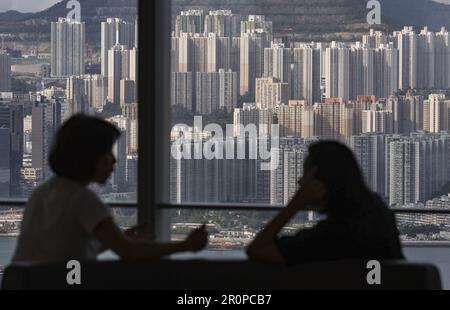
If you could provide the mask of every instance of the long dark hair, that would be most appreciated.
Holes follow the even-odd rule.
[[[72,117],[62,125],[57,134],[53,143],[49,158],[49,165],[56,175],[80,182],[89,181],[94,175],[97,163],[100,157],[110,152],[114,144],[120,136],[120,131],[113,125],[98,118],[79,114]]]
[[[346,145],[333,141],[321,141],[310,146],[308,158],[305,163],[305,169],[314,166],[318,169],[316,178],[324,184],[327,190],[327,201],[324,212],[331,216],[348,216],[352,214],[374,205],[373,201],[374,195],[367,186],[357,161],[352,151]]]

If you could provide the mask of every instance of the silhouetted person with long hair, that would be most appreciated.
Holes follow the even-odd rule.
[[[92,191],[87,188],[90,183],[105,184],[113,171],[116,160],[112,150],[120,135],[120,131],[109,123],[97,118],[81,115],[76,115],[63,124],[56,136],[49,158],[50,167],[56,175],[36,189],[30,198],[25,210],[20,235],[13,262],[24,262],[45,263],[66,261],[74,259],[83,260],[94,260],[101,251],[110,249],[124,259],[130,260],[147,259],[156,259],[176,252],[201,250],[207,244],[207,234],[204,227],[192,232],[185,241],[173,243],[157,243],[144,239],[137,228],[122,232],[114,222],[109,210]]]
[[[336,142],[324,141],[312,145],[309,149],[309,154],[304,164],[304,176],[299,182],[300,188],[292,200],[256,237],[246,250],[250,260],[285,263],[291,265],[308,262],[321,261],[329,261],[347,259],[403,259],[395,217],[378,196],[370,191],[365,183],[357,162],[351,150],[342,144]],[[327,217],[311,229],[302,230],[295,236],[282,237],[278,236],[282,228],[300,211],[318,211]]]

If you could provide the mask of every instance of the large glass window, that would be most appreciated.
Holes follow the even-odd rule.
[[[125,1],[101,1],[53,0],[44,1],[24,0],[0,2],[0,200],[5,201],[0,208],[0,268],[8,263],[15,245],[15,239],[19,232],[22,213],[17,207],[28,198],[36,187],[53,177],[48,161],[49,152],[55,133],[64,122],[74,114],[82,113],[99,117],[116,125],[123,133],[113,149],[117,162],[115,171],[106,186],[91,186],[93,190],[107,203],[124,204],[135,204],[137,200],[138,132],[138,90],[137,86],[138,38],[137,0]],[[113,213],[120,227],[129,227],[137,223],[137,210],[114,209]]]
[[[396,5],[397,1],[263,1],[257,4],[253,1],[190,1],[172,0],[170,88],[170,102],[172,121],[170,169],[170,203],[180,206],[181,210],[172,214],[172,233],[177,237],[190,226],[208,223],[214,233],[216,244],[221,237],[224,249],[232,242],[238,247],[242,245],[241,238],[250,239],[266,220],[264,213],[228,212],[214,212],[214,205],[285,206],[296,192],[310,144],[323,139],[340,141],[351,148],[359,162],[368,186],[392,208],[429,209],[450,210],[450,137],[449,132],[450,90],[450,40],[448,19],[438,17],[425,19],[421,13],[424,9],[431,14],[450,5],[430,1],[424,6],[413,4]],[[449,227],[445,215],[401,213],[397,218],[403,240],[448,240]],[[313,225],[318,219],[318,214],[305,214],[298,219],[299,227]],[[183,205],[211,205],[211,211],[204,213],[184,210]]]

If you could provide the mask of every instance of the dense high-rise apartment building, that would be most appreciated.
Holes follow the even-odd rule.
[[[269,46],[270,42],[267,39],[264,33],[242,33],[240,40],[240,96],[249,96],[249,99],[253,99],[255,95],[256,79],[262,77],[264,73],[264,49]]]
[[[7,197],[17,197],[21,194],[20,181],[20,172],[24,150],[24,132],[23,128],[24,110],[23,105],[13,100],[9,101],[9,100],[14,98],[9,97],[6,101],[3,97],[0,104],[0,127],[2,130],[2,137],[4,144],[0,143],[0,151],[2,154],[1,165],[1,179],[0,183],[7,182],[8,184],[8,193]],[[6,94],[4,93],[0,95],[5,98],[13,93]],[[5,197],[6,192],[0,189],[2,195]]]
[[[303,175],[304,163],[308,155],[308,148],[311,143],[317,142],[317,139],[284,138],[280,140],[280,145],[279,149],[275,150],[278,154],[278,163],[275,170],[270,171],[270,203],[273,205],[287,205],[288,203],[299,189],[298,181]]]
[[[127,163],[128,145],[128,134],[130,130],[130,123],[127,117],[120,115],[116,115],[116,116],[106,119],[113,124],[121,131],[121,135],[113,147],[113,151],[116,157],[116,166],[113,173],[110,181],[112,185],[114,191],[122,192],[126,190],[127,186],[127,171],[126,167]]]
[[[101,75],[85,75],[81,76],[72,76],[67,79],[66,88],[66,97],[70,107],[70,114],[81,113],[90,113],[96,111],[101,111],[106,102],[107,96],[107,79]]]
[[[389,164],[386,168],[389,170],[389,201],[390,205],[424,202],[432,197],[445,185],[448,180],[448,174],[447,170],[448,160],[448,147],[449,139],[448,134],[434,135],[427,135],[419,133],[396,141],[389,142],[389,148],[386,155],[389,156]]]
[[[342,43],[334,42],[325,50],[325,98],[339,97],[345,99],[355,100],[360,96],[376,96],[380,98],[386,98],[398,89],[398,51],[393,44],[381,44],[376,48],[372,48],[359,42],[349,47]]]
[[[231,56],[232,40],[228,37],[220,37],[212,32],[207,35],[181,33],[180,37],[172,37],[172,44],[171,54],[172,60],[172,72],[193,72],[194,76],[198,72],[215,72],[222,68],[227,70],[231,68]]]
[[[300,104],[293,104],[289,100],[290,104],[288,105],[283,104],[275,108],[279,127],[279,133],[280,137],[301,137],[301,124],[302,108]]]
[[[371,133],[386,134],[390,134],[394,133],[393,130],[393,114],[390,110],[385,110],[379,105],[373,105],[370,110],[366,110],[362,112],[362,133]]]
[[[425,113],[429,120],[427,127],[428,131],[434,133],[438,133],[442,131],[449,131],[450,104],[450,100],[446,100],[445,94],[431,94],[426,102],[428,109],[428,113]]]
[[[127,154],[129,155],[133,155],[137,154],[138,150],[138,103],[132,103],[124,106],[122,110],[122,114],[127,120],[129,124],[127,131],[127,143],[128,141]]]
[[[85,89],[85,85],[83,77],[72,76],[67,79],[67,86],[66,90],[67,94],[67,100],[70,107],[70,114],[83,113],[89,113],[89,105],[87,95]]]
[[[355,45],[351,46],[349,53],[349,68],[350,68],[348,89],[349,97],[350,99],[355,100],[358,96],[365,95],[374,95],[374,76],[375,78],[374,69],[374,49],[368,48],[359,42],[358,41]]]
[[[423,127],[424,121],[424,101],[422,96],[415,96],[408,93],[404,96],[395,95],[388,98],[386,105],[386,109],[392,111],[394,123],[393,124],[393,132],[397,134],[404,134],[408,135],[412,132],[424,129]]]
[[[363,173],[366,183],[372,191],[384,196],[385,184],[385,136],[381,134],[365,134],[352,136],[351,139],[350,146],[353,151]]]
[[[220,110],[233,111],[237,104],[237,74],[230,70],[228,71],[221,69],[217,72],[208,73],[204,72],[198,72],[196,76],[196,112],[202,114],[208,114]]]
[[[176,159],[171,156],[170,163],[170,185],[171,191],[170,195],[172,203],[231,203],[241,202],[256,203],[254,202],[269,203],[263,200],[269,190],[268,173],[259,169],[260,160],[247,157],[241,159],[235,154],[234,159],[225,160],[215,159],[192,159],[186,158]],[[238,149],[237,144],[239,139],[233,138],[229,138],[225,141],[217,141],[216,147],[220,148],[230,144],[234,144],[234,151]],[[184,145],[184,148],[190,147],[193,155],[194,153],[194,143]],[[201,147],[205,147],[206,141],[201,141]],[[246,142],[246,148],[248,148],[248,142]],[[258,188],[261,186],[265,186],[265,188]]]
[[[398,70],[399,66],[398,61],[398,49],[394,47],[392,43],[388,44],[383,44],[379,45],[374,51],[374,59],[373,94],[374,95],[379,98],[387,98],[393,94],[394,92],[398,90]]]
[[[377,104],[377,98],[374,96],[358,96],[356,101],[352,101],[352,103],[354,110],[354,134],[357,135],[361,134],[363,131],[362,123],[363,115],[363,111],[370,110],[373,105]]]
[[[6,128],[0,127],[0,197],[7,198],[11,197],[11,181],[12,173],[10,163],[11,165],[11,140],[10,129]]]
[[[136,24],[129,22],[123,20],[119,18],[108,18],[106,21],[101,23],[101,74],[106,77],[110,74],[108,73],[109,55],[109,50],[116,45],[121,45],[126,46],[130,49],[137,48],[136,35]]]
[[[132,86],[133,90],[131,96],[135,98],[136,94],[137,62],[137,49],[130,49],[126,46],[120,45],[116,45],[109,50],[108,79],[108,93],[107,100],[117,105],[121,105],[121,80],[130,80],[134,83]]]
[[[90,107],[98,111],[101,111],[106,102],[107,98],[107,86],[108,81],[107,77],[100,75],[89,75],[85,77],[85,89]]]
[[[325,98],[342,98],[346,100],[350,99],[350,49],[348,48],[342,43],[333,42],[326,50],[326,60],[325,77],[326,83]]]
[[[240,55],[241,38],[239,37],[234,37],[232,38],[231,38],[230,59],[230,68],[232,71],[237,73],[238,81],[238,91],[240,91],[240,69],[241,69],[240,65],[240,61],[241,53]]]
[[[436,53],[435,49],[436,45],[436,37],[435,33],[428,30],[428,27],[425,27],[419,34],[417,37],[417,88],[422,89],[427,89],[435,87],[435,69],[436,71],[435,63]]]
[[[128,78],[120,80],[120,106],[124,106],[128,104],[134,103],[137,100],[136,85],[135,81]]]
[[[236,37],[240,35],[240,25],[239,21],[238,16],[234,15],[231,10],[217,10],[213,11],[210,11],[209,14],[205,16],[204,21],[204,30],[205,34],[213,33],[220,37],[230,37],[228,38]]]
[[[86,23],[64,18],[59,18],[59,21],[51,23],[51,75],[54,77],[65,77],[73,75],[83,75],[85,72],[85,24]]]
[[[265,78],[256,78],[256,93],[255,100],[258,107],[263,108],[275,108],[277,105],[286,104],[288,103],[290,97],[289,90],[289,84],[281,82],[279,79],[272,77]]]
[[[259,108],[253,103],[245,103],[243,108],[238,108],[234,110],[233,117],[233,135],[236,137],[244,137],[248,134],[249,135],[256,135],[262,131],[271,135],[272,133],[271,126],[277,123],[276,118],[276,113],[274,109],[263,109]],[[256,131],[252,132],[253,128]],[[249,124],[252,127],[248,127]]]
[[[171,77],[171,105],[176,106],[183,107],[189,111],[193,111],[193,83],[192,72],[172,72]]]
[[[271,48],[265,48],[264,53],[264,77],[273,77],[279,79],[283,83],[288,83],[289,99],[292,97],[292,71],[291,67],[292,61],[292,52],[290,48],[285,48],[285,45],[281,43],[272,43]]]
[[[211,32],[207,38],[206,55],[207,53],[206,64],[206,72],[216,72],[220,69],[224,69],[227,70],[231,68],[230,58],[231,56],[231,39],[228,37],[221,37]]]
[[[435,88],[440,89],[445,89],[450,88],[450,60],[448,56],[450,53],[450,34],[445,28],[441,28],[440,32],[436,33],[435,42],[435,75],[434,80],[435,84]]]
[[[263,15],[249,15],[247,19],[248,20],[241,21],[241,34],[244,33],[252,34],[253,33],[264,33],[268,42],[272,42],[273,40],[273,23],[265,19],[267,18]]]
[[[51,171],[48,162],[49,154],[53,138],[62,122],[62,107],[60,101],[53,99],[49,100],[38,95],[32,107],[32,168],[39,169],[42,171],[42,176],[44,180],[49,178],[51,175]]]
[[[189,10],[187,11],[183,11],[175,18],[174,36],[178,37],[183,33],[193,34],[196,33],[204,33],[204,10]]]
[[[236,108],[233,113],[233,136],[238,137],[245,134],[244,132],[245,128],[249,125],[255,125],[259,129],[260,119],[260,109],[257,108],[255,104],[244,104],[243,108]]]
[[[372,48],[378,48],[380,45],[389,43],[388,42],[388,36],[382,32],[380,31],[375,31],[374,29],[370,29],[370,31],[368,35],[364,35],[362,41],[363,44],[367,45],[367,47]]]
[[[296,137],[309,138],[314,135],[314,111],[313,106],[308,106],[304,100],[290,100],[288,105],[281,105],[276,108],[277,120],[278,120],[279,130],[280,137]]]
[[[279,154],[279,163],[277,169],[273,170],[271,174],[270,195],[270,203],[273,205],[286,205],[299,189],[298,181],[303,175],[303,171],[304,163],[308,154],[308,150],[306,144],[293,147],[281,147]]]
[[[224,110],[228,112],[232,112],[237,106],[238,84],[237,72],[232,72],[231,69],[227,70],[223,69],[219,69],[217,73],[219,77],[219,109]]]
[[[293,61],[291,89],[292,91],[292,99],[297,99],[305,100],[308,104],[312,105],[317,102],[321,102],[321,53],[322,53],[320,49],[310,45],[304,45],[293,49]]]
[[[450,63],[448,60],[448,56],[450,49],[450,39],[448,31],[444,28],[435,33],[425,27],[417,34],[412,27],[405,27],[402,31],[394,32],[399,53],[399,88],[405,90],[409,88],[430,89],[445,89],[449,87],[450,75]]]
[[[10,55],[0,51],[0,92],[10,92],[11,90],[11,59]]]
[[[315,110],[314,106],[305,106],[302,111],[301,126],[301,137],[304,138],[312,138],[316,136],[315,129],[316,123]]]
[[[416,88],[418,75],[417,74],[417,69],[418,53],[417,55],[418,38],[417,34],[414,32],[413,27],[404,27],[403,31],[395,32],[394,35],[397,39],[397,45],[399,52],[399,88],[401,89]]]
[[[315,135],[322,138],[327,139],[339,140],[345,142],[349,142],[350,137],[354,134],[355,120],[354,122],[355,114],[355,107],[347,101],[337,98],[329,98],[323,103],[315,103]]]

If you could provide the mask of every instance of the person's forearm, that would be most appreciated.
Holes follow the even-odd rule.
[[[292,201],[287,207],[283,208],[281,212],[267,224],[263,230],[259,232],[255,238],[249,246],[249,250],[256,248],[273,241],[277,236],[282,229],[297,213],[299,208],[303,205],[302,201]],[[302,204],[299,206],[294,207],[293,204]]]

